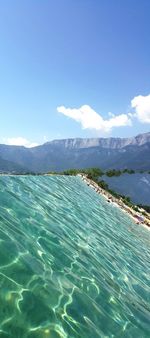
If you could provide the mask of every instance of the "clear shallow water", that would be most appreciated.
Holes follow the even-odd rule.
[[[133,224],[129,217],[117,208],[110,205],[82,182],[80,178],[70,177],[31,177],[0,176],[0,337],[29,338],[63,338],[132,337],[150,337],[150,232],[142,227]]]

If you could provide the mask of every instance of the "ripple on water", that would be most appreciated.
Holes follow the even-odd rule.
[[[0,176],[0,337],[21,338],[62,338],[135,337],[145,338],[150,336],[150,250],[149,246],[150,232],[143,228],[134,224],[128,217],[117,208],[107,203],[103,197],[97,195],[91,188],[86,186],[79,178],[59,176],[55,177],[37,176]]]

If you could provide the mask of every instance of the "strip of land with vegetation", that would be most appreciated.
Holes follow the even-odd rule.
[[[130,169],[118,170],[113,169],[105,172],[99,168],[89,168],[85,169],[72,169],[66,170],[62,172],[48,172],[49,175],[68,175],[75,176],[81,173],[86,175],[87,178],[92,180],[93,181],[101,188],[106,191],[114,197],[118,199],[120,199],[121,198],[126,205],[132,208],[136,211],[140,211],[138,210],[142,208],[144,209],[143,214],[145,210],[148,213],[150,213],[150,206],[148,205],[141,205],[143,204],[136,205],[132,202],[130,197],[128,196],[123,195],[119,194],[115,191],[109,188],[108,184],[102,179],[100,178],[104,175],[109,176],[107,177],[119,176],[125,173],[132,174],[140,173],[138,172]],[[150,174],[150,170],[148,173]]]
[[[74,169],[66,170],[60,173],[53,172],[49,172],[48,175],[64,175],[79,176],[90,186],[96,190],[96,192],[101,194],[105,197],[107,198],[108,202],[116,203],[123,210],[129,214],[133,218],[136,223],[142,223],[150,227],[150,206],[140,205],[135,205],[131,200],[129,196],[120,195],[111,189],[110,190],[108,185],[105,181],[100,179],[103,175],[106,175],[110,177],[115,176],[119,176],[124,173],[128,173],[131,174],[138,173],[132,170],[126,169],[122,170],[124,171],[116,170],[110,170],[106,172],[105,172],[98,168],[89,168],[87,169]]]
[[[113,169],[111,170],[104,171],[99,168],[88,168],[86,169],[71,169],[60,172],[52,171],[47,172],[49,173],[42,173],[44,174],[38,173],[30,172],[21,174],[23,175],[36,175],[34,176],[43,175],[62,175],[79,176],[89,185],[102,195],[107,198],[108,202],[112,202],[117,204],[119,206],[125,211],[132,216],[137,223],[142,223],[150,227],[150,205],[141,205],[143,204],[136,205],[132,202],[130,197],[119,194],[115,191],[109,188],[108,184],[102,179],[102,176],[105,175],[109,177],[118,176],[122,175],[126,173],[133,175],[139,173],[145,173],[145,171],[135,171],[130,169],[118,170]],[[16,175],[16,173],[7,173],[6,175]],[[146,173],[150,174],[150,171],[146,171]],[[4,175],[2,172],[0,175]],[[19,172],[18,175],[21,175]]]

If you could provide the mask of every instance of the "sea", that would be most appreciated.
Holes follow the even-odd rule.
[[[17,176],[0,176],[0,337],[17,338],[119,338],[127,337],[144,338],[150,337],[150,231],[142,226],[134,223],[129,216],[117,207],[109,203],[83,182],[80,177],[58,176]]]
[[[119,194],[129,196],[133,202],[133,203],[137,204],[150,205],[150,174],[148,173],[136,173],[132,174],[124,173],[123,175],[117,176],[109,177],[105,175],[99,178],[102,179],[106,181],[110,189],[111,189],[119,193]]]

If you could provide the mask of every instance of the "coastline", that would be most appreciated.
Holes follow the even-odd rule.
[[[120,197],[120,199],[118,199],[105,190],[100,187],[97,183],[87,177],[85,174],[80,173],[76,175],[81,178],[87,185],[94,189],[97,193],[102,195],[107,201],[107,202],[112,204],[117,207],[118,207],[132,218],[132,219],[136,224],[140,224],[144,226],[146,229],[150,230],[150,216],[145,210],[141,210],[141,212],[144,211],[144,212],[146,215],[147,216],[143,216],[138,210],[138,212],[133,209],[125,204]],[[140,217],[144,219],[143,220],[139,220]]]
[[[141,208],[137,208],[140,210],[136,211],[127,205],[123,202],[122,198],[119,198],[119,199],[115,197],[109,192],[100,187],[96,182],[91,179],[88,178],[86,174],[82,173],[78,173],[76,176],[80,177],[85,183],[96,191],[96,193],[100,194],[101,195],[106,199],[108,203],[110,203],[115,206],[118,207],[124,212],[137,224],[139,224],[143,226],[147,229],[150,230],[150,214],[143,209]],[[12,174],[0,173],[0,176],[16,176],[16,175],[17,174]],[[51,173],[52,174],[48,173],[44,174],[40,174],[43,176],[55,176],[55,174]],[[18,176],[27,176],[29,175],[19,174]],[[143,212],[146,215],[142,215]]]

